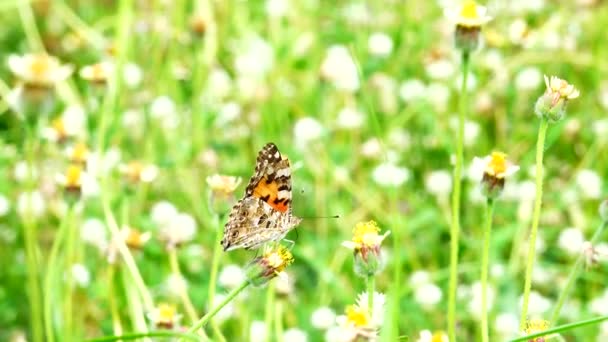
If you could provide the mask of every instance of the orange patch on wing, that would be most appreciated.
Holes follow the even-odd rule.
[[[287,198],[279,199],[278,196],[279,191],[277,182],[273,182],[267,183],[266,178],[262,178],[254,188],[252,195],[263,200],[270,205],[275,209],[281,212],[287,212],[289,208]]]

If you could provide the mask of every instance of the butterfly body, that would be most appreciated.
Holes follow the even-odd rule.
[[[234,205],[230,213],[228,221],[225,226],[224,235],[221,243],[225,251],[241,248],[250,249],[256,249],[268,242],[279,241],[284,238],[287,233],[300,223],[301,219],[293,215],[291,209],[291,172],[289,160],[279,152],[278,148],[272,143],[267,143],[259,153],[256,162],[255,171],[245,191],[245,196]]]

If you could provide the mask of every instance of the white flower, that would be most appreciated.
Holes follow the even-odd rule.
[[[96,247],[100,250],[104,250],[107,246],[108,242],[107,232],[105,224],[100,219],[96,218],[88,218],[83,222],[80,233],[81,238],[84,242]]]
[[[399,90],[399,94],[401,99],[406,103],[421,99],[425,97],[427,88],[425,84],[421,80],[417,79],[410,79],[405,81],[400,85]]]
[[[74,281],[78,286],[82,288],[86,288],[90,283],[91,278],[89,270],[83,265],[81,264],[74,264],[71,269],[72,275]]]
[[[425,179],[425,186],[428,192],[436,196],[441,197],[449,195],[451,191],[452,185],[452,176],[450,172],[445,170],[437,170],[429,173]]]
[[[331,308],[327,307],[320,307],[313,312],[311,316],[311,322],[312,326],[316,328],[316,329],[325,330],[329,329],[335,322],[336,314]]]
[[[235,313],[235,302],[231,301],[218,312],[214,319],[218,321],[218,322],[222,322],[232,317],[234,317]],[[225,300],[226,295],[222,294],[216,294],[213,301],[213,305],[209,309],[213,308],[217,306]]]
[[[482,158],[474,157],[472,162],[469,176],[475,181],[481,181],[484,175],[485,174],[500,179],[508,178],[518,171],[520,167],[506,160],[506,154],[499,152],[491,152],[493,153]]]
[[[517,73],[515,80],[515,86],[517,90],[523,91],[527,91],[536,90],[542,81],[542,74],[540,70],[536,67],[526,67]]]
[[[399,127],[395,127],[388,133],[387,140],[390,145],[401,151],[406,150],[411,147],[412,141],[411,134],[407,131]]]
[[[382,152],[382,147],[380,142],[379,139],[375,138],[371,138],[363,143],[361,146],[361,153],[364,157],[371,158],[376,158],[380,156]]]
[[[306,333],[302,330],[297,328],[291,328],[286,330],[283,334],[283,341],[296,342],[306,342],[308,341],[308,337]]]
[[[598,174],[594,170],[584,169],[579,171],[576,175],[576,183],[580,189],[582,194],[584,198],[593,199],[597,199],[601,197],[602,191],[602,180]]]
[[[427,283],[422,285],[415,289],[414,294],[414,298],[416,302],[426,309],[430,309],[437,305],[441,300],[443,295],[441,288],[434,284],[430,283]]]
[[[266,342],[267,340],[268,330],[266,326],[265,322],[256,320],[251,322],[249,334],[250,336],[250,342]]]
[[[8,65],[11,72],[17,76],[22,81],[26,84],[30,85],[47,87],[51,86],[68,78],[71,74],[73,70],[71,66],[65,65],[61,65],[58,59],[52,56],[46,55],[26,54],[22,56],[11,54],[8,59]]]
[[[151,218],[154,223],[159,226],[166,225],[179,213],[175,206],[171,203],[167,201],[161,201],[156,203],[155,203],[151,210]]]
[[[452,61],[446,58],[435,60],[430,62],[425,65],[425,69],[428,76],[433,79],[440,80],[444,80],[448,79],[453,76],[455,71],[455,67]]]
[[[528,313],[530,317],[542,317],[544,313],[546,313],[550,309],[552,304],[550,300],[543,296],[539,293],[533,290],[529,294],[529,304]],[[519,300],[519,307],[521,308],[523,301],[523,294]]]
[[[449,342],[448,335],[443,332],[437,332],[433,334],[430,330],[421,330],[420,333],[419,338],[415,341],[418,342]]]
[[[289,7],[290,7],[289,0],[266,0],[265,7],[266,13],[271,17],[280,18],[285,16],[288,11]]]
[[[176,246],[193,240],[197,231],[197,225],[195,219],[191,215],[184,213],[179,213],[171,218],[168,224],[161,227],[159,233],[160,239],[166,242],[170,246]]]
[[[409,282],[410,286],[415,289],[423,285],[427,284],[431,282],[431,280],[429,272],[421,270],[417,270],[419,271],[415,271],[410,275]]]
[[[571,228],[567,228],[562,231],[559,236],[558,243],[559,247],[563,250],[570,255],[576,255],[580,252],[582,247],[585,240],[583,234],[580,229],[572,227]]]
[[[114,147],[110,147],[103,156],[95,152],[91,152],[88,157],[86,163],[86,169],[88,173],[94,176],[100,176],[109,172],[119,163],[121,157],[119,148]]]
[[[593,313],[599,315],[608,315],[608,290],[605,290],[601,295],[592,299],[590,303],[589,304],[589,310]]]
[[[183,276],[176,274],[172,273],[166,278],[165,282],[165,286],[169,294],[174,297],[179,298],[187,289],[188,285],[186,280]]]
[[[447,107],[450,96],[451,91],[449,87],[441,83],[432,83],[427,86],[426,92],[426,96],[429,102],[434,105],[435,108],[439,111],[445,111]]]
[[[127,63],[123,66],[123,79],[125,83],[129,88],[133,89],[138,87],[141,83],[143,79],[143,72],[141,68],[136,64],[131,62]]]
[[[512,313],[504,312],[503,313],[499,313],[496,317],[494,326],[497,333],[503,336],[508,337],[514,337],[518,334],[519,330],[519,321],[517,315]]]
[[[481,283],[477,281],[471,287],[472,298],[468,303],[468,309],[469,313],[477,319],[481,319],[481,310],[482,306],[481,301]],[[488,285],[486,295],[486,307],[489,313],[493,305],[495,294],[494,288]]]
[[[358,110],[351,107],[346,107],[341,109],[336,120],[337,127],[343,129],[348,130],[352,130],[360,128],[363,124],[365,120],[364,114]]]
[[[246,280],[246,276],[244,270],[239,266],[234,264],[230,264],[225,266],[221,271],[218,278],[218,283],[223,287],[229,289],[235,288],[240,285]]]
[[[0,194],[0,217],[2,217],[6,215],[10,210],[10,203],[8,199],[2,194]]]
[[[44,213],[46,209],[46,205],[45,200],[42,195],[39,191],[35,191],[31,192],[24,192],[20,194],[17,200],[17,212],[22,216],[27,216],[32,215],[35,217],[41,217]]]
[[[384,294],[378,292],[374,292],[373,297],[373,306],[371,314],[371,324],[376,327],[382,326],[384,320],[386,297]],[[356,305],[361,308],[369,308],[369,299],[368,292],[364,292],[359,294],[357,298]]]
[[[385,163],[381,164],[374,169],[372,175],[373,180],[378,184],[382,186],[391,187],[398,187],[404,184],[409,179],[410,175],[410,171],[406,168],[397,166],[391,163]]]
[[[274,51],[272,46],[265,40],[258,36],[253,35],[240,40],[235,46],[236,55],[234,63],[236,73],[239,77],[243,77],[255,80],[259,80],[266,76],[274,66]]]
[[[85,66],[81,68],[79,73],[80,77],[88,81],[93,82],[97,82],[102,83],[107,81],[112,75],[114,71],[114,64],[109,61],[103,61],[97,64],[89,65]]]
[[[219,108],[217,118],[215,124],[219,127],[224,127],[228,125],[233,125],[234,121],[238,120],[242,113],[242,109],[239,103],[231,101],[224,104]]]
[[[536,187],[534,181],[530,180],[525,180],[520,183],[519,184],[519,197],[521,201],[532,201],[535,199]]]
[[[476,75],[472,72],[469,72],[468,76],[467,77],[467,91],[470,92],[476,89],[477,83],[477,79]],[[460,73],[453,84],[454,87],[460,91],[461,85],[462,87],[463,75],[461,74]]]
[[[41,134],[43,138],[55,142],[72,137],[81,137],[85,135],[86,131],[86,123],[87,121],[85,109],[78,105],[70,105],[65,109],[60,117],[52,121],[51,125],[42,129]]]
[[[150,105],[150,115],[153,119],[158,120],[161,124],[163,128],[172,129],[179,125],[180,120],[175,103],[170,97],[164,95],[158,97],[154,99]]]
[[[219,100],[223,99],[229,95],[232,91],[233,87],[232,80],[229,74],[224,69],[215,67],[211,70],[208,77],[208,86],[204,96],[210,96],[215,99]]]
[[[36,179],[38,176],[38,171],[36,168],[32,168],[30,172],[30,169],[28,163],[25,161],[19,161],[15,164],[13,174],[16,180],[20,182],[22,182],[27,181],[30,177],[30,173],[31,173],[32,178]]]
[[[458,26],[461,26],[469,28],[477,28],[482,26],[493,19],[487,13],[487,7],[476,4],[475,1],[465,1],[461,4],[453,8],[447,9],[444,12],[449,21]]]
[[[357,67],[347,48],[341,45],[334,45],[329,48],[323,61],[320,68],[320,72],[322,77],[330,82],[339,90],[354,92],[358,90],[360,86],[358,71]]]
[[[307,146],[309,142],[319,139],[323,134],[325,129],[319,121],[314,118],[310,117],[305,117],[300,119],[295,123],[294,128],[294,140],[296,141],[297,147],[301,149]]]
[[[369,36],[368,43],[368,49],[371,55],[384,57],[390,55],[393,49],[393,42],[392,38],[388,35],[384,33],[380,32],[375,32]]]

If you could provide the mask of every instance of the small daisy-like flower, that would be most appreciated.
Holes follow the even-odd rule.
[[[94,84],[105,85],[113,73],[114,69],[114,64],[108,61],[104,61],[102,62],[85,66],[80,69],[79,76],[83,79]]]
[[[57,182],[65,189],[67,193],[75,196],[80,197],[82,191],[83,175],[83,170],[81,165],[71,164],[68,168],[65,174],[61,174],[57,176]]]
[[[268,281],[282,273],[286,267],[293,263],[294,259],[290,251],[285,246],[280,246],[266,249],[263,255],[254,259],[247,267],[245,271],[249,282],[253,285],[258,286],[265,285]]]
[[[242,180],[240,177],[229,176],[223,175],[216,174],[207,177],[206,180],[207,184],[215,196],[224,198],[228,197],[233,194],[233,193],[240,184]]]
[[[86,144],[81,142],[67,148],[66,150],[66,154],[69,159],[72,163],[81,165],[85,165],[90,152]]]
[[[53,142],[61,143],[71,138],[82,136],[85,134],[86,130],[85,128],[86,124],[86,114],[83,107],[77,106],[70,106],[65,109],[61,116],[54,119],[49,126],[42,129],[41,134],[43,138]]]
[[[384,261],[381,254],[380,248],[383,241],[390,233],[389,230],[380,236],[380,229],[374,220],[367,222],[361,222],[356,225],[353,231],[353,237],[351,241],[345,241],[341,244],[347,248],[352,249],[354,253],[355,263],[354,262],[355,272],[359,275],[365,277],[376,274],[381,271],[384,265]]]
[[[159,235],[160,240],[164,241],[168,249],[171,249],[179,246],[194,239],[197,231],[197,225],[195,220],[191,215],[184,213],[180,213],[173,216],[168,223],[160,228]]]
[[[351,305],[345,308],[345,315],[341,315],[336,318],[338,325],[335,329],[329,329],[335,331],[328,331],[328,335],[332,335],[331,341],[339,341],[350,342],[363,340],[364,341],[375,341],[378,335],[378,331],[383,321],[385,297],[382,293],[374,293],[374,306],[370,313],[368,303],[368,294],[365,292],[359,295],[355,305]]]
[[[154,165],[150,164],[146,165],[141,162],[137,161],[132,161],[127,164],[123,164],[119,166],[119,170],[129,182],[134,183],[150,183],[157,177],[158,173],[158,168]]]
[[[556,122],[561,120],[565,115],[566,105],[568,101],[579,97],[580,93],[575,87],[566,81],[555,76],[548,77],[544,76],[546,88],[545,92],[537,101],[535,107],[536,116],[543,117],[551,122]]]
[[[72,72],[72,67],[67,65],[62,65],[57,58],[44,54],[26,54],[22,56],[16,55],[9,56],[8,62],[10,70],[14,74],[24,83],[26,87],[37,88],[50,88],[56,84],[68,78]]]
[[[476,49],[479,45],[481,27],[491,20],[493,17],[488,16],[486,7],[477,4],[475,1],[467,0],[457,7],[452,9],[446,10],[445,14],[448,19],[456,25],[455,36],[455,43],[456,47],[468,53]]]
[[[320,68],[321,77],[326,80],[332,83],[336,89],[348,92],[356,92],[360,87],[360,82],[357,67],[349,51],[345,46],[340,45],[336,45],[329,48],[323,61]]]
[[[147,314],[148,318],[156,328],[163,329],[173,329],[177,327],[181,319],[182,315],[177,313],[175,306],[170,304],[164,303],[160,303],[157,307]]]
[[[151,233],[149,232],[142,233],[142,232],[134,228],[130,227],[123,227],[120,232],[121,237],[124,241],[127,246],[132,249],[139,249],[143,248],[144,244],[148,242],[151,237]]]
[[[419,338],[415,341],[418,342],[449,342],[448,335],[443,331],[438,331],[434,332],[434,333],[429,330],[421,330],[420,333]]]
[[[501,152],[492,152],[492,154],[483,158],[475,157],[473,161],[474,170],[478,172],[482,170],[483,174],[481,181],[482,189],[483,194],[489,198],[496,198],[502,191],[504,189],[505,179],[511,176],[519,170],[519,166],[513,164],[506,159],[507,155]]]
[[[311,322],[312,326],[318,329],[325,330],[329,329],[335,322],[336,314],[331,308],[327,307],[320,307],[313,312],[311,316]]]
[[[528,335],[538,333],[548,329],[550,325],[549,321],[544,320],[540,319],[531,319],[526,322],[526,326],[523,332],[524,335]],[[530,340],[527,342],[544,342],[550,337],[554,335],[548,335],[550,336],[537,337]]]

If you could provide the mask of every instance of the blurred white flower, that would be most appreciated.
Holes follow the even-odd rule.
[[[602,191],[602,180],[598,174],[594,170],[584,169],[579,171],[576,175],[576,183],[580,189],[582,194],[584,198],[593,199],[597,199],[601,197]]]
[[[336,123],[337,127],[342,129],[349,130],[354,130],[360,128],[363,124],[365,120],[365,117],[363,113],[356,109],[351,107],[346,107],[341,109],[337,116]]]
[[[421,285],[414,290],[414,300],[425,309],[431,309],[435,306],[441,301],[443,294],[441,289],[436,285],[432,283],[427,283]]]
[[[11,72],[27,85],[42,87],[49,87],[68,78],[71,74],[73,69],[70,65],[62,65],[59,60],[55,57],[44,54],[31,54],[19,55],[11,54],[8,58],[8,65]]]
[[[330,82],[339,90],[351,92],[354,92],[358,90],[360,86],[359,77],[357,67],[348,49],[341,45],[334,45],[329,48],[323,61],[320,68],[320,73],[323,78]]]
[[[594,298],[590,301],[588,305],[591,312],[598,315],[608,315],[608,290],[604,290],[604,292],[600,295]]]
[[[108,239],[106,227],[104,223],[100,219],[96,218],[87,218],[83,223],[81,229],[80,234],[82,241],[96,247],[101,251],[106,250],[108,243]]]
[[[550,309],[552,304],[550,300],[539,293],[533,290],[529,294],[529,302],[528,313],[531,318],[538,317],[542,317],[544,313],[545,313]],[[523,294],[519,299],[519,307],[521,308],[523,300]]]
[[[581,251],[582,246],[585,240],[582,232],[580,229],[573,227],[562,230],[559,236],[558,243],[559,247],[563,250],[570,255],[578,255]]]
[[[365,2],[349,2],[343,7],[342,12],[343,16],[348,20],[350,24],[355,25],[363,25],[370,22],[372,17],[370,9]]]
[[[426,96],[429,102],[434,105],[435,109],[439,111],[446,111],[447,107],[450,96],[450,92],[451,92],[450,88],[445,85],[441,83],[434,82],[434,83],[429,84],[426,90]]]
[[[310,50],[314,44],[315,40],[315,34],[309,31],[303,33],[298,36],[293,44],[292,49],[293,53],[295,57],[302,57],[309,53]]]
[[[509,39],[513,44],[524,45],[525,48],[529,44],[530,38],[530,34],[529,36],[530,31],[527,23],[524,19],[520,18],[515,18],[508,28],[508,35]]]
[[[258,36],[252,35],[240,40],[235,46],[235,56],[234,65],[236,74],[240,77],[244,77],[256,80],[261,80],[271,71],[274,66],[274,51],[272,46],[265,40]]]
[[[290,328],[283,332],[283,341],[296,342],[306,342],[308,341],[308,337],[305,331],[302,330],[297,328]]]
[[[525,180],[519,183],[519,188],[520,200],[523,201],[532,201],[535,199],[536,187],[535,182],[531,180]]]
[[[380,56],[382,57],[389,56],[393,50],[393,41],[391,37],[385,33],[381,32],[375,32],[369,36],[368,41],[368,49],[371,55]]]
[[[251,322],[249,334],[250,336],[250,342],[265,342],[269,339],[267,339],[268,334],[268,330],[264,321],[260,321],[256,320]]]
[[[319,139],[324,133],[325,129],[321,123],[317,119],[310,117],[304,117],[297,120],[294,126],[294,139],[298,148],[301,149],[305,148],[310,142]]]
[[[481,319],[481,309],[482,305],[481,296],[481,283],[478,281],[471,286],[471,291],[472,297],[468,303],[468,310],[471,315],[477,319]],[[495,296],[495,292],[493,286],[487,286],[486,301],[486,307],[489,313],[490,312],[494,302]]]
[[[90,152],[87,159],[86,164],[86,169],[88,173],[97,177],[106,174],[117,166],[121,158],[120,149],[116,147],[109,147],[103,156],[96,152]]]
[[[177,127],[180,121],[180,120],[175,103],[171,98],[165,95],[163,95],[156,98],[151,102],[149,110],[151,118],[160,122],[160,123],[163,128],[172,129]]]
[[[39,191],[36,190],[32,192],[24,192],[20,194],[17,200],[17,212],[22,216],[27,216],[31,215],[35,217],[41,217],[44,213],[46,209],[46,202],[42,195]]]
[[[438,170],[436,171],[432,171],[426,176],[425,181],[425,187],[428,192],[434,195],[439,197],[443,197],[447,196],[451,193],[452,185],[452,176],[450,172],[446,170]]]
[[[85,109],[78,105],[70,105],[62,112],[61,116],[52,121],[50,126],[42,128],[41,136],[47,140],[55,142],[62,141],[68,138],[79,137],[83,137],[86,133],[86,121],[87,121]]]
[[[495,321],[494,328],[496,332],[500,335],[504,337],[514,337],[518,335],[519,329],[519,320],[517,315],[513,313],[505,312],[497,314]]]
[[[476,75],[471,72],[470,71],[467,77],[467,90],[470,92],[476,89],[477,85],[477,79]],[[463,75],[459,74],[454,83],[454,87],[460,91],[460,89],[462,85],[462,81]]]
[[[382,151],[382,147],[380,142],[379,139],[375,138],[370,138],[370,139],[364,142],[361,146],[361,154],[365,157],[372,159],[373,158],[377,158],[381,155]]]
[[[378,327],[382,326],[384,320],[386,297],[384,294],[378,292],[374,292],[373,297],[373,306],[371,314],[371,325]],[[357,298],[356,305],[361,308],[369,308],[369,299],[368,292],[364,292],[359,294]]]
[[[387,138],[388,143],[397,150],[402,151],[407,150],[411,145],[411,136],[409,132],[404,129],[399,127],[395,127],[389,131]]]
[[[606,110],[608,110],[608,81],[606,81],[602,83],[598,92],[598,100],[601,106]]]
[[[10,204],[9,200],[2,194],[0,194],[0,217],[2,217],[6,215],[10,210],[11,205]]]
[[[38,177],[38,170],[34,167],[30,172],[29,164],[25,161],[19,161],[15,164],[13,173],[14,177],[17,181],[22,182],[27,181],[30,177],[30,173],[32,174],[32,178],[35,179]]]
[[[163,200],[158,202],[154,204],[151,210],[151,218],[154,223],[159,226],[166,225],[178,214],[177,208],[171,203],[167,201]]]
[[[542,74],[540,70],[536,67],[526,67],[519,71],[516,76],[515,81],[515,86],[517,90],[524,91],[529,91],[536,90],[542,84],[543,80]]]
[[[448,79],[453,76],[455,70],[455,66],[451,60],[442,58],[442,59],[433,60],[425,65],[425,69],[428,76],[433,79],[440,80],[444,80]]]
[[[161,240],[166,242],[169,247],[174,247],[189,242],[194,239],[197,231],[197,225],[195,220],[191,215],[184,213],[179,213],[171,218],[168,224],[161,226],[159,232],[159,237]]]
[[[406,168],[397,166],[391,163],[384,163],[379,165],[373,170],[372,175],[373,180],[379,185],[389,187],[398,187],[404,184],[409,179],[410,175],[410,171]]]
[[[71,269],[73,280],[75,284],[82,288],[87,288],[90,283],[91,278],[89,270],[83,265],[78,263],[79,264],[74,264]]]
[[[417,79],[410,79],[405,81],[400,85],[399,90],[399,94],[401,99],[406,103],[421,99],[425,97],[427,93],[427,89],[425,84],[421,80]]]
[[[180,297],[186,290],[188,286],[186,279],[182,276],[174,273],[172,273],[165,279],[165,286],[168,293],[172,296],[176,298],[180,298]]]
[[[215,124],[219,127],[224,127],[232,123],[240,117],[242,112],[242,109],[239,103],[231,101],[222,105],[219,109],[217,117]]]
[[[421,330],[420,333],[419,338],[414,342],[449,342],[449,340],[447,334],[441,331],[440,331],[433,333],[429,330]]]
[[[608,119],[599,119],[594,122],[592,128],[593,131],[595,136],[595,139],[601,143],[605,144],[608,140]],[[608,110],[608,106],[607,105],[606,110]]]
[[[155,180],[158,175],[159,171],[157,166],[153,164],[144,164],[136,160],[134,160],[127,163],[120,164],[118,168],[119,172],[123,175],[126,180],[133,183],[150,183]]]
[[[235,302],[231,301],[220,310],[213,318],[219,322],[222,322],[230,318],[234,317],[235,313]],[[208,308],[209,310],[217,306],[225,300],[226,295],[222,294],[216,294],[213,301],[213,305]]]
[[[233,264],[229,264],[224,267],[220,272],[218,279],[219,285],[227,289],[231,289],[235,288],[240,285],[246,280],[246,276],[244,270],[240,266]]]
[[[418,270],[413,272],[410,276],[409,281],[410,286],[414,289],[415,289],[423,285],[430,283],[431,281],[430,273],[426,271],[422,270]]]
[[[466,120],[464,126],[464,140],[463,142],[466,147],[472,146],[476,143],[480,133],[481,129],[479,124],[474,121]],[[455,133],[458,128],[458,118],[455,116],[450,119],[449,123],[451,128]]]
[[[487,8],[472,1],[465,1],[456,6],[444,9],[444,14],[451,23],[455,25],[467,28],[478,28],[484,25],[490,21],[493,18],[487,14]]]
[[[210,72],[208,78],[208,85],[207,90],[202,96],[211,96],[213,99],[218,100],[224,99],[226,97],[232,92],[233,87],[232,80],[230,76],[227,71],[221,68],[215,67]]]
[[[312,312],[311,318],[311,322],[312,326],[316,328],[316,329],[325,330],[329,329],[335,323],[336,313],[331,308],[327,307],[321,307]]]
[[[271,17],[273,17],[277,18],[284,17],[288,11],[290,6],[289,0],[266,0],[265,7],[266,13]]]
[[[133,89],[138,87],[141,83],[143,79],[143,72],[141,68],[136,63],[128,62],[123,67],[123,79],[125,83],[129,88]]]
[[[79,76],[85,80],[93,83],[102,84],[108,81],[109,78],[113,75],[114,69],[114,63],[110,61],[102,61],[102,62],[82,67],[79,72]]]

